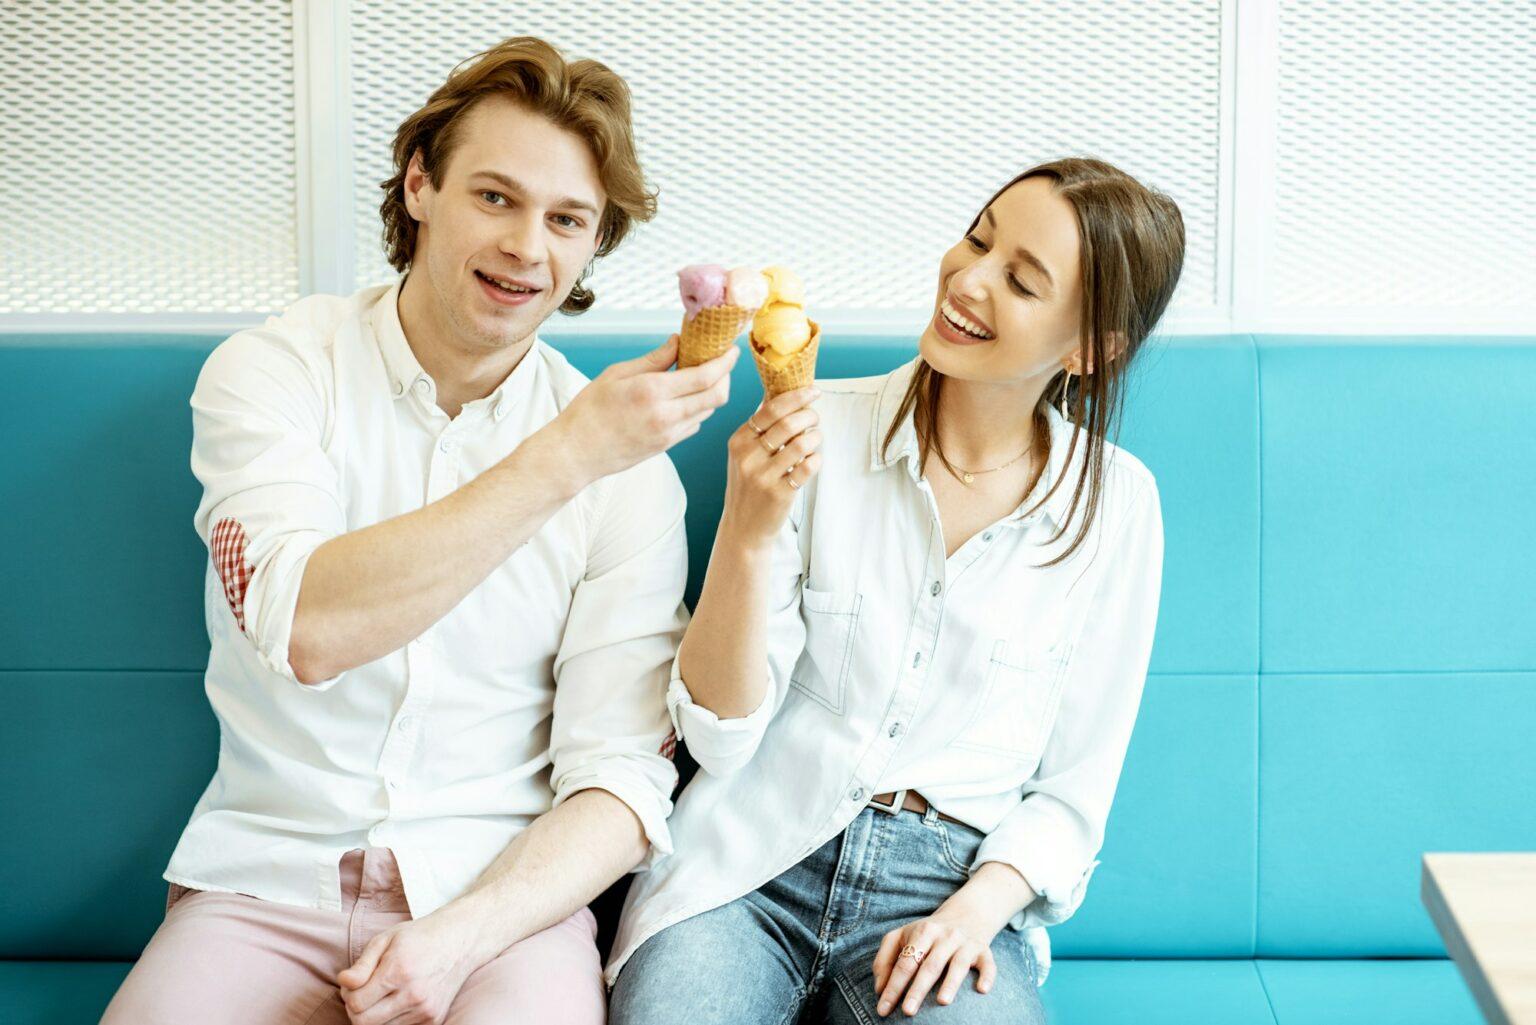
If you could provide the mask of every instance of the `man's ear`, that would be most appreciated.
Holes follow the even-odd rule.
[[[430,179],[424,168],[420,149],[413,152],[407,167],[403,183],[404,200],[408,213],[419,222],[426,221],[427,199],[433,191]]]

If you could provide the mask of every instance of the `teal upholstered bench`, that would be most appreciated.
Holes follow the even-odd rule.
[[[1159,478],[1167,535],[1164,594],[1151,675],[1099,867],[1083,910],[1055,933],[1058,963],[1042,993],[1055,1021],[1070,1024],[1472,1025],[1478,1014],[1417,900],[1419,855],[1426,850],[1520,849],[1536,834],[1536,806],[1518,789],[1536,775],[1536,550],[1528,536],[1536,517],[1536,340],[1238,337],[1176,339],[1153,346],[1133,384],[1122,440]],[[165,892],[159,873],[214,764],[218,736],[202,692],[204,552],[190,525],[199,492],[188,468],[190,387],[215,338],[41,336],[0,341],[5,504],[0,523],[0,823],[0,1022],[93,1023],[159,919]],[[673,455],[690,493],[691,594],[696,594],[723,490],[723,438],[754,406],[758,390],[749,361],[738,366],[732,404]],[[879,374],[908,357],[907,345],[890,339],[833,340],[823,349],[823,377]],[[640,337],[593,337],[562,346],[587,373],[644,347]]]

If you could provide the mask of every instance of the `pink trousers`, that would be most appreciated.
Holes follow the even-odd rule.
[[[172,885],[165,918],[106,1011],[101,1025],[234,1025],[347,1025],[349,1019],[334,979],[378,932],[411,918],[394,857],[387,848],[349,851],[340,862],[343,908],[340,912],[296,907],[236,894],[199,891]],[[585,907],[563,921],[512,946],[469,976],[447,1014],[446,1025],[475,1025],[566,1022],[576,1025],[601,1025],[605,1020],[605,997],[593,915]]]

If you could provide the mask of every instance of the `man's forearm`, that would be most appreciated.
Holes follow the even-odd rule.
[[[772,552],[765,548],[746,548],[730,543],[723,531],[713,551],[702,592],[678,653],[678,671],[693,701],[723,719],[745,717],[760,706],[767,688],[767,595]]]
[[[588,788],[573,795],[558,807],[539,817],[510,843],[465,894],[436,912],[459,920],[460,929],[474,946],[473,961],[478,964],[486,963],[517,942],[559,922],[587,904],[642,860],[650,847],[639,819],[628,806],[606,790]]]
[[[553,424],[530,437],[503,460],[447,496],[423,508],[328,540],[311,555],[303,575],[289,645],[290,663],[301,681],[310,684],[387,655],[413,640],[450,611],[587,483],[563,455]]]

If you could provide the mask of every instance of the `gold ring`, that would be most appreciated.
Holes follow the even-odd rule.
[[[786,473],[785,478],[793,489],[799,490],[801,486],[793,477]]]
[[[749,417],[747,424],[755,433],[756,435],[761,436],[765,433],[765,430],[756,426],[753,418]]]
[[[762,446],[771,456],[775,456],[781,452],[785,446],[783,443],[776,448],[772,447],[764,440],[761,441]]]
[[[920,964],[926,954],[926,950],[921,950],[910,943],[902,948],[899,957],[911,957],[916,964]]]

